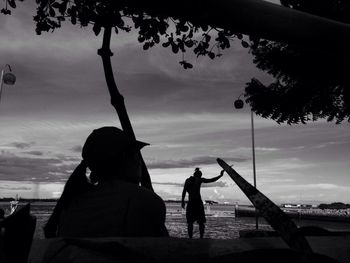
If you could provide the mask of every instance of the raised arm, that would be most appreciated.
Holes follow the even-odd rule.
[[[187,190],[187,181],[186,179],[184,186],[182,194],[182,197],[181,202],[182,208],[185,208],[185,198]]]
[[[201,178],[202,182],[205,183],[211,183],[216,181],[222,177],[224,173],[224,171],[223,169],[220,173],[220,175],[212,178],[207,179],[209,178]]]

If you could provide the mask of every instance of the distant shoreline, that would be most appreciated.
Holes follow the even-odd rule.
[[[281,206],[280,207],[292,220],[323,221],[334,222],[350,224],[350,208],[342,209],[323,209],[315,207],[292,208],[288,208]],[[206,207],[214,209],[217,207],[220,209],[223,209],[223,207],[229,207],[230,211],[232,211],[232,216],[237,218],[242,217],[242,218],[247,217],[247,218],[256,216],[255,212],[255,208],[251,205],[245,205],[222,203],[216,203],[206,205]],[[54,206],[58,199],[20,199],[19,206],[20,206],[26,203],[31,203],[35,206]],[[175,208],[181,210],[181,200],[164,200],[169,209]],[[12,198],[4,198],[0,200],[0,208],[6,209],[10,207],[10,201],[15,200]],[[263,218],[260,214],[259,218]]]
[[[297,208],[295,204],[293,208],[288,208],[283,204],[277,204],[282,210],[289,209],[293,210],[294,209],[303,209],[301,210],[318,208],[325,209],[332,209],[336,210],[343,209],[350,209],[350,204],[346,204],[341,202],[332,202],[330,203],[320,203],[320,204],[316,206],[306,205],[299,205],[301,206]],[[250,204],[242,204],[235,202],[227,202],[221,203],[216,201],[210,200],[202,200],[205,201],[207,205],[225,205],[243,207],[254,209],[254,206]],[[21,202],[57,202],[59,198],[42,198],[44,199],[38,198],[19,198],[20,203]],[[4,198],[0,198],[0,202],[8,202],[13,201],[16,199],[11,197],[7,198],[8,197]],[[165,198],[164,202],[167,203],[176,203],[181,204],[181,200],[171,200],[173,199],[166,200]]]
[[[326,221],[337,222],[350,223],[350,213],[349,209],[324,209],[314,208],[292,209],[281,209],[291,218],[297,220],[309,220]],[[255,209],[252,207],[235,207],[235,217],[256,217]],[[260,214],[259,217],[263,217]]]

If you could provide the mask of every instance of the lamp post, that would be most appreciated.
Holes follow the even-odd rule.
[[[14,85],[16,81],[16,77],[12,72],[12,70],[9,64],[6,64],[2,70],[1,72],[0,93],[0,103],[1,101],[2,92],[3,88],[3,84],[12,85]],[[7,68],[8,66],[9,72],[5,73],[6,66]]]
[[[254,186],[256,189],[256,172],[255,153],[255,147],[254,128],[254,114],[252,110],[250,110],[251,114],[251,127],[252,145],[252,151],[253,169],[253,178]],[[244,103],[242,99],[239,98],[243,95],[241,94],[238,98],[238,99],[234,101],[234,107],[237,109],[242,109],[244,105]],[[255,210],[256,228],[257,230],[258,228],[258,214],[256,208]]]

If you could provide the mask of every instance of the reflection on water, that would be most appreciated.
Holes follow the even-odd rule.
[[[206,209],[207,219],[205,235],[204,238],[230,239],[239,237],[239,231],[243,229],[255,229],[255,218],[242,217],[234,218],[234,205],[211,205],[210,209]],[[187,226],[185,212],[178,203],[167,203],[167,216],[166,223],[170,236],[175,237],[187,237]],[[42,228],[48,219],[54,207],[55,203],[53,202],[35,202],[31,204],[31,213],[37,217],[37,224],[34,238],[43,238],[43,232]],[[313,221],[307,220],[303,221],[295,220],[296,224],[300,226],[310,225],[319,226],[331,230],[346,231],[350,231],[350,223],[329,222]],[[264,219],[260,218],[259,221],[259,229],[264,230],[271,230],[271,227],[266,223]],[[194,224],[194,238],[199,237],[199,232],[198,225]],[[0,207],[4,209],[9,207],[9,203],[0,202]]]

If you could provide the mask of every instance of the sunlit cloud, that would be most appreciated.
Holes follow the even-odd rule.
[[[337,185],[335,184],[330,183],[326,184],[325,183],[321,184],[311,184],[295,185],[295,187],[300,189],[307,190],[330,190],[334,191],[341,190],[345,190],[350,191],[350,186]]]
[[[169,182],[159,182],[153,181],[155,182],[151,182],[155,185],[162,185],[171,186],[182,187],[185,185],[181,183]]]
[[[29,190],[33,189],[31,187],[19,186],[11,186],[7,184],[2,184],[0,187],[0,189],[5,190],[11,190],[18,191]]]
[[[204,183],[200,186],[203,188],[207,188],[214,187],[212,188],[219,187],[226,187],[229,185],[225,182],[219,181],[220,182],[207,183],[209,184]],[[183,188],[184,187],[184,183],[165,182],[155,182],[154,180],[153,184],[157,185],[161,185],[172,186],[179,187]]]
[[[325,142],[314,146],[314,148],[318,148],[318,149],[327,147],[332,146],[340,145],[345,144],[350,144],[350,141],[328,141],[330,142]]]
[[[69,174],[65,171],[70,170],[76,165],[72,164],[68,165],[62,163],[61,159],[53,158],[44,158],[40,155],[41,158],[35,158],[16,156],[17,155],[6,153],[8,154],[0,154],[0,180],[25,181],[34,178],[38,181],[56,181],[67,180]]]
[[[164,160],[154,161],[149,162],[148,167],[151,169],[155,169],[180,168],[187,168],[200,166],[205,165],[215,164],[217,163],[216,158],[217,160],[217,157],[209,156],[201,156],[190,159],[172,160]],[[243,162],[247,161],[246,159],[242,158],[234,158],[228,157],[224,159],[228,161],[229,162]]]
[[[62,192],[64,184],[62,183],[46,183],[26,181],[1,181],[1,187],[0,198],[6,197],[10,197],[14,198],[17,194],[21,198],[57,198],[58,192]]]
[[[213,187],[214,188],[218,187],[220,188],[224,187],[228,187],[228,183],[223,181],[216,181],[218,182],[209,183],[205,183],[200,186],[203,188],[209,188]]]

